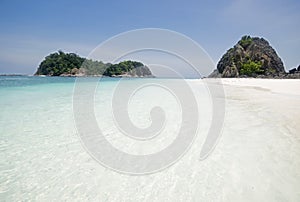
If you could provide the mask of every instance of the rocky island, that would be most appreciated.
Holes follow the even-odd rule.
[[[123,61],[117,64],[105,63],[88,59],[81,57],[74,53],[65,53],[62,51],[58,51],[47,56],[40,64],[35,75],[58,76],[96,76],[119,77],[154,77],[151,72],[149,68],[140,62],[134,61]]]
[[[286,72],[282,61],[275,51],[270,45],[268,41],[263,38],[247,36],[243,36],[237,43],[234,47],[230,48],[221,58],[217,65],[217,69],[208,76],[211,78],[231,78],[242,77],[265,78],[300,78],[300,66],[289,71],[290,72]]]

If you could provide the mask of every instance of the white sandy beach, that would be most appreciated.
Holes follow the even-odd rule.
[[[108,182],[98,188],[101,197],[105,193],[108,200],[119,201],[228,201],[300,201],[300,187],[300,138],[299,134],[300,128],[300,80],[277,80],[255,79],[221,79],[224,85],[226,105],[224,125],[221,137],[214,151],[207,159],[200,161],[199,155],[209,125],[207,113],[212,113],[208,110],[210,103],[204,97],[200,87],[204,81],[189,81],[198,99],[201,113],[199,134],[190,151],[178,162],[173,166],[161,172],[145,176],[129,176],[117,174],[106,170],[96,177],[99,181]],[[157,147],[162,146],[157,143],[151,145]]]

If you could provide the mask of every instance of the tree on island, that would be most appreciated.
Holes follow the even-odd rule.
[[[122,75],[138,77],[152,77],[152,74],[148,67],[146,67],[143,63],[135,61],[123,61],[117,64],[105,63],[101,61],[96,61],[88,59],[81,57],[74,53],[65,53],[62,51],[58,51],[47,56],[40,64],[35,75],[61,76],[80,76],[99,75],[110,76],[108,77],[117,76],[122,76]]]
[[[41,62],[37,71],[35,74],[38,75],[43,75],[58,76],[64,73],[71,73],[72,68],[76,68],[79,69],[84,61],[85,59],[73,53],[65,53],[62,51],[58,51],[57,53],[53,53],[48,56]]]

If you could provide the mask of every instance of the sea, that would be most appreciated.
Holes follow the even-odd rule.
[[[297,106],[293,103],[299,103],[299,98],[276,93],[257,88],[224,85],[225,97],[216,94],[215,99],[224,103],[226,108],[223,120],[216,127],[223,127],[214,148],[206,159],[201,159],[200,155],[213,119],[213,104],[210,91],[203,82],[197,79],[183,80],[177,79],[99,78],[50,77],[28,76],[0,76],[0,201],[220,201],[300,201],[300,150]],[[102,142],[109,142],[113,149],[108,149],[104,143],[99,148],[86,144],[94,141],[93,131],[94,127],[103,132]],[[144,132],[128,134],[126,127],[131,124]],[[160,131],[151,136],[147,128],[161,127]],[[171,83],[179,84],[181,91],[173,91]],[[146,166],[140,166],[137,156],[142,156]],[[82,136],[81,131],[91,131],[90,136]],[[123,151],[122,155],[116,156],[114,151]],[[172,153],[166,153],[167,148],[171,148]],[[154,121],[161,116],[164,117],[158,122]],[[91,117],[85,112],[93,112]],[[185,148],[176,153],[181,146]]]
[[[85,200],[106,201],[114,199],[119,201],[120,197],[126,199],[125,193],[118,196],[113,193],[117,187],[126,190],[126,182],[116,178],[129,179],[131,174],[136,175],[135,170],[123,170],[117,167],[110,169],[110,165],[104,165],[92,156],[89,150],[83,142],[78,132],[79,125],[87,119],[87,117],[76,119],[79,113],[74,113],[76,99],[81,96],[73,95],[80,89],[85,91],[96,86],[95,95],[90,99],[94,105],[94,111],[97,123],[107,138],[114,147],[130,155],[144,155],[156,153],[168,146],[174,141],[182,120],[180,105],[178,99],[179,95],[175,96],[166,88],[162,88],[163,83],[176,81],[176,79],[101,78],[95,77],[77,79],[73,77],[9,76],[0,76],[0,136],[1,163],[0,170],[0,201],[25,201],[29,200],[46,201],[61,200],[80,201]],[[129,113],[129,117],[133,124],[143,129],[152,125],[151,109],[156,106],[160,106],[164,110],[166,120],[163,127],[164,135],[157,138],[149,137],[148,141],[128,140],[131,138],[123,135],[116,123],[112,108],[121,106],[123,103],[128,104],[124,106]],[[133,90],[130,98],[123,94],[127,87]],[[90,103],[82,101],[80,105],[84,111]],[[154,173],[161,168],[156,168],[147,172]],[[118,85],[124,86],[118,91],[117,89]],[[141,170],[138,175],[144,175]],[[115,95],[117,100],[113,101]]]

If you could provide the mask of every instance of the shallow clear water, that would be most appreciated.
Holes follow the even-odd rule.
[[[1,153],[0,198],[6,200],[45,200],[66,199],[70,200],[79,199],[97,199],[105,197],[112,198],[112,193],[105,193],[98,189],[102,183],[109,186],[116,186],[107,184],[111,180],[99,180],[99,178],[107,177],[106,171],[113,176],[123,176],[106,169],[95,161],[82,146],[75,125],[72,102],[75,78],[49,77],[9,76],[0,76],[0,104],[1,108],[0,121],[0,147]],[[163,148],[174,140],[178,128],[180,124],[180,111],[174,98],[158,88],[145,88],[142,92],[138,92],[130,101],[129,108],[131,121],[139,127],[147,127],[151,124],[149,113],[152,107],[158,105],[162,106],[166,112],[167,118],[165,130],[165,136],[149,142],[142,142],[138,144],[121,135],[114,123],[111,108],[112,97],[115,88],[120,80],[116,78],[104,78],[97,89],[95,97],[95,114],[99,125],[106,135],[106,137],[115,147],[132,154],[144,154],[153,153]],[[125,83],[129,85],[139,83],[143,83],[146,79],[123,79]],[[83,83],[89,85],[100,78],[83,78]],[[151,83],[151,79],[146,80]],[[156,147],[152,148],[155,143]]]
[[[102,166],[86,152],[77,134],[73,114],[72,99],[75,79],[55,77],[0,77],[0,201],[88,201],[247,201],[300,201],[300,171],[299,110],[299,97],[278,94],[253,88],[225,87],[226,97],[226,114],[222,136],[214,152],[204,161],[199,160],[200,150],[210,123],[211,104],[207,90],[201,81],[192,80],[188,81],[193,90],[198,101],[200,116],[197,138],[188,152],[174,165],[161,172],[143,176],[132,176],[114,172]],[[132,98],[129,109],[132,122],[140,127],[146,127],[150,124],[149,109],[159,103],[167,111],[166,136],[143,143],[130,142],[119,134],[110,115],[111,111],[109,107],[111,95],[119,79],[105,79],[98,88],[95,99],[96,106],[95,113],[99,125],[107,135],[108,140],[116,147],[130,153],[146,154],[159,151],[174,139],[180,123],[180,106],[170,95],[155,88],[142,91]],[[140,82],[140,80],[128,79],[128,83]]]

